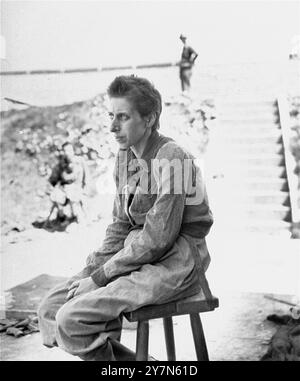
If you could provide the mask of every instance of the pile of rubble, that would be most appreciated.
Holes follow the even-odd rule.
[[[110,182],[111,172],[118,146],[109,130],[110,123],[108,119],[107,106],[107,99],[105,95],[101,94],[90,100],[56,107],[32,107],[22,110],[11,110],[1,113],[2,122],[1,141],[2,174],[1,181],[2,194],[6,201],[2,213],[2,226],[4,232],[10,232],[14,229],[19,231],[28,228],[38,216],[49,212],[49,189],[48,179],[60,153],[62,145],[67,141],[73,144],[76,154],[84,158],[89,167],[91,187],[90,198],[97,194],[99,186],[106,187]],[[161,133],[172,137],[197,157],[205,152],[208,141],[210,124],[214,117],[214,107],[211,101],[200,101],[184,96],[177,96],[170,100],[165,101],[161,123]]]
[[[114,157],[117,148],[109,130],[109,122],[107,118],[107,103],[104,95],[99,95],[93,99],[86,102],[81,102],[76,105],[80,112],[71,106],[62,106],[63,110],[52,108],[55,115],[49,118],[49,113],[42,109],[34,111],[40,115],[31,118],[31,113],[35,110],[28,109],[28,115],[22,128],[16,128],[20,125],[17,117],[10,127],[18,130],[15,138],[15,152],[19,153],[23,152],[37,162],[40,176],[50,176],[53,160],[59,153],[63,144],[67,141],[73,144],[77,155],[81,156],[92,166],[96,168],[102,166],[101,162]],[[215,110],[212,100],[197,101],[186,96],[180,96],[165,102],[164,123],[165,133],[172,135],[180,141],[185,143],[190,150],[195,142],[198,153],[203,153],[208,142],[208,131],[211,120],[215,119]]]
[[[37,332],[39,332],[38,323],[38,319],[36,316],[32,316],[22,320],[10,319],[0,319],[0,334],[4,334],[18,338],[22,336]]]
[[[166,109],[162,116],[162,132],[167,135],[172,137],[181,145],[198,158],[203,156],[206,150],[209,140],[209,131],[216,119],[216,110],[213,100],[208,99],[202,100],[194,99],[196,98],[181,95],[170,99],[165,102]]]
[[[279,326],[277,331],[273,336],[268,350],[266,354],[262,357],[261,361],[300,361],[300,322],[299,318],[295,319],[289,315],[284,315],[280,316],[273,314],[275,315],[270,315],[266,318]]]
[[[106,106],[104,96],[99,95],[93,99],[68,105],[53,107],[32,107],[22,110],[11,110],[1,113],[1,185],[2,197],[6,200],[2,210],[1,220],[2,234],[9,234],[17,229],[18,231],[30,228],[32,223],[39,216],[47,213],[50,207],[49,200],[49,189],[48,179],[52,169],[57,162],[62,145],[67,141],[71,142],[74,146],[77,154],[83,157],[90,168],[91,182],[91,197],[96,194],[95,181],[107,173],[107,169],[114,160],[116,150],[113,138],[109,132],[109,124],[106,119]]]
[[[15,152],[20,153],[24,153],[37,163],[40,176],[49,176],[53,165],[53,161],[59,153],[63,144],[67,141],[72,143],[75,149],[76,154],[83,157],[91,166],[97,167],[103,159],[108,159],[114,156],[115,148],[109,132],[109,125],[107,122],[104,95],[100,95],[89,101],[77,103],[77,111],[71,106],[63,106],[63,109],[59,108],[51,108],[54,115],[50,118],[46,108],[37,110],[31,109],[26,110],[28,114],[25,122],[23,126],[19,128],[15,137]],[[17,118],[10,128],[17,128],[19,120]],[[30,118],[32,111],[38,112],[38,116]]]

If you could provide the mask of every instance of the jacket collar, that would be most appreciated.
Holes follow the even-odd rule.
[[[161,136],[156,129],[151,134],[148,139],[147,144],[141,156],[141,160],[135,157],[135,156],[132,150],[130,149],[132,157],[135,158],[145,171],[149,172],[150,170],[151,164],[151,160],[155,157],[158,146],[159,141],[161,140]]]
[[[154,130],[148,139],[147,144],[142,155],[140,159],[136,158],[136,157],[131,148],[123,150],[121,150],[127,152],[127,157],[128,163],[131,169],[135,172],[134,167],[135,169],[138,163],[146,172],[151,172],[151,160],[155,158],[160,148],[166,143],[173,140],[172,138],[166,137],[158,133],[158,131]],[[133,164],[131,168],[129,163]]]

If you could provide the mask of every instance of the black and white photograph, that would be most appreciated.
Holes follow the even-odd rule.
[[[98,375],[136,377],[139,364],[145,363],[144,375],[199,375],[198,362],[300,362],[300,0],[178,0],[2,0],[0,4],[1,162],[0,362],[98,362]],[[151,365],[166,361],[166,366]]]

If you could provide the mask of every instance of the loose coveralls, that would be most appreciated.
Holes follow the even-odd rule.
[[[210,259],[205,240],[213,221],[209,207],[203,179],[191,156],[171,139],[163,136],[155,130],[150,137],[142,157],[138,160],[130,149],[119,151],[114,172],[117,190],[113,208],[113,222],[108,226],[105,239],[101,248],[89,255],[86,266],[83,271],[50,292],[44,299],[38,311],[40,327],[44,344],[50,347],[57,345],[66,351],[85,360],[125,360],[124,356],[118,352],[118,342],[120,338],[122,313],[134,310],[146,305],[160,304],[198,293],[201,289],[208,298],[210,293],[205,276]],[[89,275],[100,288],[66,301],[67,287],[75,280],[88,277]],[[185,162],[189,163],[184,167]]]

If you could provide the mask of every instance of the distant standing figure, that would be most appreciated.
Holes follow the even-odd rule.
[[[180,67],[180,72],[181,88],[182,92],[186,92],[190,90],[191,84],[190,86],[190,81],[192,74],[192,69],[196,59],[198,55],[192,47],[187,44],[187,37],[181,33],[180,37],[180,41],[181,40],[183,44],[183,48],[181,56]]]

